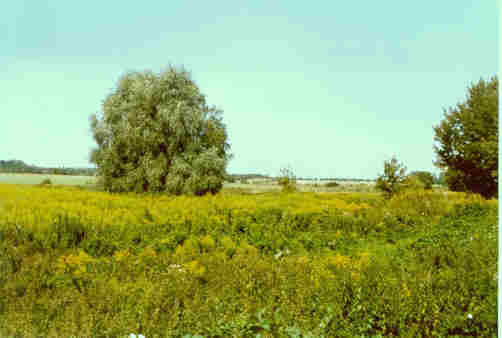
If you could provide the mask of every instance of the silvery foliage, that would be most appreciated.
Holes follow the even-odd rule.
[[[222,188],[227,164],[231,157],[226,128],[221,117],[222,111],[209,106],[188,72],[170,66],[167,70],[158,74],[149,71],[127,73],[120,78],[116,89],[103,101],[102,112],[91,115],[91,129],[98,147],[91,152],[91,161],[97,165],[99,180],[105,189],[112,192],[165,192],[173,194],[189,194],[202,195],[206,193],[215,193]]]

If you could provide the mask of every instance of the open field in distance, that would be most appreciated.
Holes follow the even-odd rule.
[[[9,173],[0,173],[0,183],[19,184],[40,184],[43,180],[47,178],[51,180],[53,184],[64,185],[91,185],[95,183],[95,177],[89,176],[80,176],[62,175],[40,174],[31,174]]]
[[[37,185],[47,178],[51,180],[52,184],[57,185],[80,186],[95,189],[96,177],[90,176],[57,175],[43,174],[0,173],[0,183]],[[341,185],[337,187],[327,187],[324,185],[331,181],[319,181],[297,180],[297,191],[303,192],[376,192],[374,180],[370,182],[364,181],[335,181]],[[249,179],[246,184],[239,181],[233,183],[225,182],[223,192],[235,192],[257,194],[255,193],[276,192],[281,191],[281,186],[277,185],[277,180],[271,179]],[[433,190],[444,190],[438,186],[435,185]]]
[[[0,173],[0,183],[36,185],[49,178],[54,185],[84,186],[93,187],[96,182],[96,177],[90,176],[54,175],[49,174],[7,173]],[[331,181],[320,181],[320,182],[305,180],[297,180],[297,189],[302,192],[339,192],[343,191],[374,192],[374,182],[340,181],[336,181],[341,186],[328,188],[323,185]],[[224,190],[231,191],[237,191],[250,193],[276,192],[281,190],[281,186],[277,185],[277,180],[269,179],[249,179],[246,184],[238,181],[234,183],[224,182]]]

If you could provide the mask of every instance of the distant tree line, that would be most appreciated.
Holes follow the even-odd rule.
[[[29,172],[33,172],[39,170],[36,167],[28,165],[22,161],[18,160],[11,160],[3,161],[5,160],[0,160],[0,171],[3,172],[23,172],[21,173]]]
[[[50,168],[40,167],[29,165],[24,162],[20,160],[0,160],[0,173],[22,173],[41,174],[64,175],[92,176],[96,174],[96,169],[92,168]]]
[[[279,180],[281,177],[273,177],[265,175],[259,174],[228,174],[226,180],[229,182],[234,182],[243,180],[256,179],[268,179]],[[303,181],[343,181],[341,182],[347,181],[368,182],[372,182],[376,180],[374,179],[349,178],[324,177],[324,178],[301,177],[298,177],[295,179]]]
[[[230,174],[226,176],[229,181],[233,180],[235,181],[245,179],[245,180],[250,179],[267,179],[272,177],[260,174]]]

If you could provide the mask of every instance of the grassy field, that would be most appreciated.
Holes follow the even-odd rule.
[[[69,186],[40,186],[0,184],[0,336],[13,337],[124,337],[132,332],[150,337],[327,337],[423,336],[434,337],[462,335],[495,336],[497,325],[497,203],[466,194],[414,191],[385,200],[377,193],[265,192],[258,194],[241,193],[229,188],[214,196],[194,197],[143,196],[134,194],[115,195]]]
[[[81,186],[89,185],[93,185],[95,182],[95,178],[88,176],[80,176],[60,175],[38,174],[28,174],[6,173],[0,173],[0,183],[17,184],[26,184],[33,185],[40,184],[43,180],[47,179],[51,180],[53,184],[64,185],[83,185]]]
[[[46,179],[50,179],[53,185],[59,185],[80,186],[90,188],[95,188],[96,178],[89,176],[56,175],[34,174],[26,174],[0,173],[0,183],[37,185]],[[297,185],[298,190],[304,192],[375,192],[374,184],[370,183],[348,182],[340,182],[340,186],[331,188],[323,186],[326,182],[319,184],[315,184],[310,181],[300,181]],[[225,182],[224,187],[226,191],[246,193],[280,192],[281,188],[275,180],[265,180],[249,180],[250,183],[245,184],[241,183],[233,183]]]

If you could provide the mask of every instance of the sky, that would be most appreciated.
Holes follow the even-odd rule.
[[[299,177],[375,178],[382,173],[384,161],[396,156],[410,171],[424,170],[436,173],[433,129],[443,118],[445,109],[465,100],[468,86],[482,78],[487,79],[498,72],[498,7],[496,1],[462,0],[378,1],[147,1],[141,2],[95,1],[75,2],[48,0],[44,1],[12,1],[4,4],[0,17],[0,159],[18,159],[34,165],[48,167],[90,167],[89,152],[95,146],[90,129],[89,116],[101,110],[103,101],[126,71],[163,70],[170,64],[187,68],[209,104],[222,109],[234,157],[228,165],[228,173],[254,173],[278,176],[282,167],[289,167]]]

